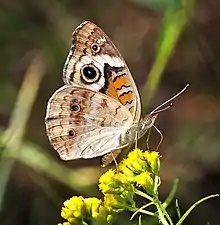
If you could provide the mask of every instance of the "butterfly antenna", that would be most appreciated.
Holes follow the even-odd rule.
[[[186,92],[184,91],[188,88],[189,84],[187,84],[182,90],[172,97],[166,101],[161,104],[152,111],[151,112],[150,114],[155,114],[159,112],[161,112],[168,109],[168,108],[172,107],[172,103],[171,103],[170,102],[172,101],[184,92]],[[169,102],[170,103],[171,104],[167,106],[168,107],[162,108],[163,106],[168,104]]]
[[[170,103],[169,105],[161,109],[155,110],[157,111],[153,110],[153,114],[157,114],[161,112],[165,111],[173,106],[173,103]],[[151,111],[150,115],[152,113]]]
[[[153,126],[160,136],[160,140],[156,148],[156,150],[158,150],[163,141],[163,135],[161,131],[154,125]]]

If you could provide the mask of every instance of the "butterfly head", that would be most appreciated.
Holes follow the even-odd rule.
[[[141,137],[146,134],[147,131],[153,126],[158,114],[153,114],[155,113],[146,115],[144,119],[140,121],[139,126],[138,136]]]
[[[128,129],[126,133],[125,142],[133,143],[137,137],[138,139],[145,135],[148,130],[152,127],[157,117],[157,114],[148,114],[144,119],[137,123],[135,123]]]

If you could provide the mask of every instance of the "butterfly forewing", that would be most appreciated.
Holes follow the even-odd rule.
[[[133,117],[135,123],[140,120],[141,107],[139,95],[135,84],[128,68],[120,53],[106,34],[96,25],[91,22],[87,21],[77,27],[73,33],[73,38],[72,43],[63,71],[63,80],[68,85],[77,84],[89,89],[100,92],[117,100],[129,110]]]

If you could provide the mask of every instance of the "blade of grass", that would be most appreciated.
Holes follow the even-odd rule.
[[[152,67],[149,73],[146,84],[143,88],[142,93],[148,93],[142,95],[143,108],[147,108],[148,107],[159,85],[160,81],[162,77],[162,74],[166,66],[174,48],[179,38],[191,16],[192,11],[194,6],[195,0],[188,1],[182,0],[180,6],[181,7],[171,7],[166,10],[164,15],[158,42],[157,47],[156,58]]]
[[[91,167],[83,168],[75,169],[77,168],[72,169],[57,162],[49,155],[44,150],[37,146],[32,143],[23,143],[20,147],[19,151],[14,151],[8,148],[7,157],[17,161],[17,162],[21,163],[34,170],[38,173],[42,173],[59,182],[71,188],[76,191],[81,193],[81,195],[85,188],[86,192],[87,190],[86,194],[88,194],[88,186],[92,185],[97,184],[97,181],[100,176],[102,172],[99,166],[97,168]],[[94,193],[94,190],[90,189],[91,193]],[[90,176],[87,175],[90,174]]]
[[[45,72],[45,65],[41,57],[38,52],[38,54],[36,54],[29,67],[25,75],[25,77],[20,90],[18,96],[15,106],[10,119],[8,128],[5,131],[1,140],[1,148],[0,171],[0,212],[2,208],[3,199],[5,191],[10,175],[10,173],[14,163],[14,160],[5,157],[5,153],[6,155],[9,148],[12,151],[17,151],[21,143],[25,130],[28,119],[30,115],[30,111],[32,107],[37,94],[38,89],[43,76]]]

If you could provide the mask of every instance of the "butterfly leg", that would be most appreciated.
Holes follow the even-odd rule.
[[[148,131],[146,142],[146,145],[147,149],[150,149],[149,142],[150,137],[151,133],[151,127]]]
[[[135,148],[139,147],[137,146],[138,144],[138,131],[136,131],[135,134]]]
[[[160,140],[156,148],[156,150],[158,150],[163,141],[163,135],[161,131],[154,125],[153,126],[157,132],[158,132],[160,136]]]
[[[118,164],[116,160],[116,158],[118,155],[115,157],[112,151],[111,150],[111,155],[116,166],[117,172],[118,170]],[[119,153],[116,154],[121,154],[120,153],[121,151],[120,149]]]

